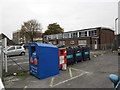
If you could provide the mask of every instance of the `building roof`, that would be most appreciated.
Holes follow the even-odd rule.
[[[63,32],[66,33],[79,31],[83,31],[92,30],[94,29],[99,30],[100,29],[101,30],[105,29],[103,30],[107,29],[105,30],[110,30],[114,32],[115,31],[109,28],[103,27],[96,27],[94,28],[90,28],[78,30],[71,31]]]
[[[14,45],[16,44],[5,35],[6,34],[1,33],[0,36],[0,40],[6,38],[7,38],[7,45]]]
[[[71,31],[63,32],[64,33],[68,33],[72,32],[83,31],[91,30],[95,29],[96,30],[109,30],[114,32],[115,31],[109,28],[103,27],[96,27],[94,28],[90,28],[78,30]],[[53,35],[58,35],[56,34],[50,34]],[[58,34],[62,34],[62,33],[58,33]],[[45,36],[47,36],[46,34]]]

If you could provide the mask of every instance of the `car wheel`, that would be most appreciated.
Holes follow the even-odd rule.
[[[21,56],[25,55],[25,52],[21,52],[20,56],[21,54]]]
[[[120,56],[120,53],[117,54]]]

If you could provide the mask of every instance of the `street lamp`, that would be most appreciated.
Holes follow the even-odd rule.
[[[117,22],[118,18],[116,18],[115,21],[115,31],[117,35],[118,33],[117,26]]]

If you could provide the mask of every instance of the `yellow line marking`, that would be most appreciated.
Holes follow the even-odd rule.
[[[69,70],[70,78],[72,78],[72,72],[70,67]]]
[[[51,81],[49,86],[52,87],[53,86],[53,82],[55,78],[56,77],[52,77]]]
[[[74,68],[70,68],[77,71],[78,71],[89,73],[86,71]]]

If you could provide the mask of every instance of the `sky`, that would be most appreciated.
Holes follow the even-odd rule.
[[[20,29],[23,24],[23,22],[30,21],[28,20],[34,19],[38,21],[38,23],[40,23],[42,28],[42,32],[43,32],[48,29],[47,28],[48,25],[53,23],[57,23],[63,28],[65,32],[70,31],[78,30],[83,29],[98,27],[105,27],[110,28],[114,30],[115,28],[115,18],[119,17],[118,16],[118,1],[120,0],[1,0],[0,7],[0,33],[4,33],[6,35],[11,39],[12,39],[12,33]]]

